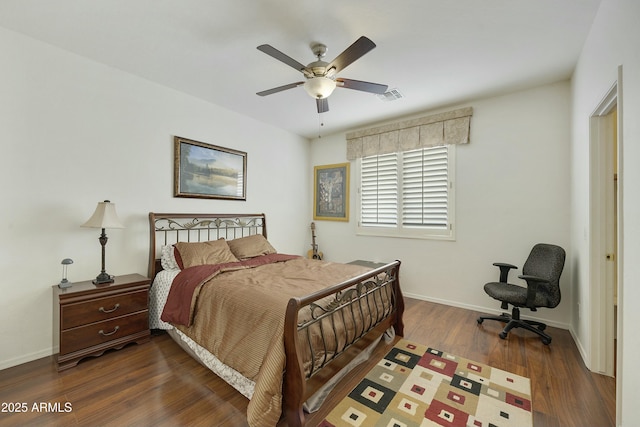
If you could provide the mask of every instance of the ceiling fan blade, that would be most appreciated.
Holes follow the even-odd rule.
[[[366,37],[362,36],[357,40],[330,63],[326,69],[329,70],[333,69],[334,73],[338,73],[352,63],[376,47],[375,43]]]
[[[386,92],[389,87],[386,85],[368,82],[356,80],[340,78],[336,78],[336,82],[342,83],[338,86],[340,87],[372,93],[377,94],[382,94]]]
[[[264,44],[257,47],[257,49],[278,60],[286,64],[299,71],[301,71],[306,68],[306,66],[278,50],[267,44]]]
[[[293,83],[281,86],[267,90],[259,92],[257,92],[257,95],[261,96],[265,96],[279,92],[297,87],[304,84],[304,82],[295,82],[297,83]]]
[[[316,99],[317,109],[318,113],[323,113],[329,111],[328,100],[327,98],[318,98]]]

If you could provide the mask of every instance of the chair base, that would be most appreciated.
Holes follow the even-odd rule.
[[[499,316],[480,316],[477,320],[477,324],[482,324],[484,320],[494,320],[506,323],[505,327],[499,335],[501,339],[506,339],[510,330],[516,328],[524,328],[539,335],[544,345],[549,345],[553,339],[549,335],[542,331],[546,328],[546,324],[537,321],[520,319],[520,311],[518,307],[514,307],[511,315],[504,313]]]

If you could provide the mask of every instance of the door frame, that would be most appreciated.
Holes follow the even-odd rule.
[[[616,335],[622,337],[623,282],[623,242],[622,191],[624,182],[623,177],[622,90],[622,66],[619,66],[616,81],[599,104],[590,117],[590,242],[590,331],[590,370],[614,377],[614,366],[617,372],[622,372],[622,339],[615,340]],[[614,289],[605,285],[613,273],[617,274],[617,292],[618,302],[617,325],[614,321]],[[614,191],[611,181],[615,160],[618,166],[617,209],[616,218],[612,217],[614,210]],[[607,254],[616,253],[615,271],[607,259]],[[617,239],[611,239],[611,223],[616,220]],[[605,117],[617,108],[617,122],[612,124],[610,117]],[[617,396],[620,396],[621,374],[616,377]],[[617,130],[617,150],[612,146],[614,130]],[[617,409],[617,419],[619,419],[621,398],[616,401]],[[611,247],[612,241],[616,242],[615,247]],[[617,159],[612,156],[617,152]]]

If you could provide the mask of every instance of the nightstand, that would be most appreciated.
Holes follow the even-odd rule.
[[[148,305],[148,296],[151,279],[138,274],[116,276],[113,283],[96,286],[91,281],[75,282],[70,288],[60,289],[56,284],[53,288],[54,296],[54,313],[55,333],[59,340],[58,371],[74,367],[83,358],[90,356],[99,356],[109,349],[119,349],[131,342],[142,343],[150,340]]]

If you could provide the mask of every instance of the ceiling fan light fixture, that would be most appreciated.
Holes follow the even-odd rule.
[[[331,95],[336,87],[336,82],[328,77],[319,76],[308,79],[304,84],[304,88],[311,97],[315,99],[321,99],[326,98]]]

